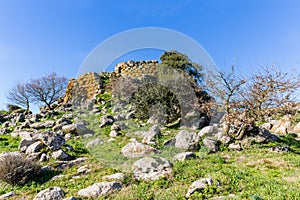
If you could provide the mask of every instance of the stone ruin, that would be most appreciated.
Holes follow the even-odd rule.
[[[104,91],[104,85],[101,79],[101,74],[95,73],[96,72],[91,72],[82,75],[77,79],[70,79],[68,85],[66,89],[66,93],[64,99],[64,103],[80,104],[84,101],[94,99],[97,94],[102,94]],[[111,77],[125,77],[129,76],[133,78],[141,78],[145,75],[155,76],[157,71],[156,68],[159,64],[157,60],[152,60],[150,61],[130,61],[118,63],[115,67],[114,71],[108,74]]]

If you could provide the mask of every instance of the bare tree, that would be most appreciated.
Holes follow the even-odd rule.
[[[22,107],[25,107],[27,112],[29,111],[30,105],[31,96],[28,91],[26,84],[22,83],[17,83],[16,85],[9,90],[6,96],[9,101],[18,105]]]
[[[261,67],[259,71],[255,72],[254,73],[251,78],[245,86],[241,94],[243,100],[239,103],[243,104],[244,109],[249,110],[249,114],[253,119],[255,121],[264,119],[264,117],[269,116],[276,114],[286,114],[291,111],[290,107],[295,102],[295,98],[296,92],[300,86],[300,76],[295,71],[293,74],[289,73],[283,71],[277,67]]]
[[[50,110],[51,108],[51,104],[55,103],[56,102],[58,98],[62,97],[64,95],[67,84],[67,80],[64,76],[60,77],[54,72],[49,74],[48,74],[43,77],[36,79],[32,79],[26,86],[31,97],[33,102],[38,103],[44,103]]]
[[[300,86],[300,79],[298,73],[291,74],[283,72],[277,67],[263,67],[257,71],[247,80],[240,75],[236,75],[234,68],[228,73],[218,71],[217,73],[211,73],[206,76],[206,84],[207,88],[217,100],[215,101],[221,100],[223,104],[221,104],[225,111],[225,127],[224,132],[235,139],[239,139],[243,138],[245,134],[255,128],[255,124],[258,120],[262,120],[266,118],[280,113],[285,114],[292,111],[292,107],[294,104],[294,97]]]

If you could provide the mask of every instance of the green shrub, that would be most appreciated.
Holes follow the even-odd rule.
[[[12,185],[23,185],[29,181],[35,179],[39,173],[41,168],[37,163],[32,160],[26,158],[24,154],[17,153],[11,152],[13,153],[9,153],[3,154],[0,158],[0,180],[4,181]]]
[[[154,83],[151,83],[141,86],[131,99],[131,102],[134,108],[136,117],[140,119],[147,119],[153,106],[159,105],[162,109],[160,114],[165,115],[166,119],[167,117],[167,122],[169,123],[179,118],[180,118],[181,114],[179,102],[176,96],[171,90],[164,86],[159,84]]]

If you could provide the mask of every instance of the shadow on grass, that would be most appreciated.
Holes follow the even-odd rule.
[[[58,175],[62,173],[61,171],[53,170],[45,170],[47,171],[42,171],[37,177],[35,180],[35,182],[39,184],[43,184],[51,180],[53,177]]]

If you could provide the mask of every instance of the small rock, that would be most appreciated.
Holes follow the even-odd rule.
[[[86,146],[87,148],[93,146],[101,145],[104,144],[104,141],[98,138],[95,139],[90,141],[86,144]]]
[[[122,173],[115,173],[117,174],[108,175],[103,177],[104,180],[113,180],[120,181],[124,181],[126,177],[126,175]]]
[[[193,159],[197,158],[196,157],[196,156],[194,152],[184,152],[182,153],[176,154],[173,159],[175,160],[173,161],[183,161]]]
[[[111,125],[113,124],[115,120],[114,120],[113,116],[107,115],[105,116],[104,116],[100,118],[100,126],[98,127],[102,128],[106,126]]]
[[[121,150],[124,156],[129,158],[142,157],[152,154],[157,153],[158,151],[158,150],[148,145],[142,143],[136,142],[138,141],[133,141],[122,148],[122,150]]]
[[[152,180],[156,180],[162,177],[171,177],[172,173],[171,163],[167,160],[165,158],[159,157],[149,158],[148,156],[137,161],[133,164],[132,169],[134,173],[134,177],[138,180],[144,180],[148,181]]]
[[[215,130],[214,126],[207,126],[203,128],[199,131],[198,135],[199,137],[208,136],[212,136]]]
[[[119,135],[119,134],[116,130],[112,130],[109,135],[109,136],[113,138]]]
[[[0,200],[5,200],[12,197],[16,195],[16,193],[12,191],[11,192],[4,194],[0,196]]]
[[[208,138],[207,137],[203,139],[203,145],[208,148],[211,152],[217,152],[219,148],[218,141],[214,140],[216,139]]]
[[[56,163],[58,164],[56,168],[59,169],[63,170],[71,167],[79,165],[85,162],[88,158],[86,157],[80,157],[82,158],[78,158],[74,160],[68,161],[57,161]]]
[[[56,180],[66,177],[68,175],[59,175],[52,177],[51,180]]]
[[[108,195],[112,193],[121,189],[122,189],[122,184],[118,182],[99,182],[101,183],[96,183],[91,186],[88,187],[79,191],[78,190],[78,195],[82,197],[85,197],[96,198],[100,196]]]
[[[285,126],[281,126],[277,128],[274,132],[275,134],[279,134],[284,135],[288,133],[288,131],[286,127]]]
[[[88,165],[84,165],[84,166],[79,167],[77,171],[79,175],[80,174],[84,174],[87,173],[91,171],[88,167],[90,167]]]
[[[49,130],[47,130],[39,135],[39,139],[46,145],[47,145],[50,150],[55,151],[61,148],[61,146],[65,145],[65,140],[63,136],[58,133],[53,132]]]
[[[175,140],[176,138],[175,147],[180,148],[186,150],[198,150],[199,148],[199,137],[196,133],[187,131],[186,130],[182,130],[176,135]]]
[[[69,155],[62,150],[61,149],[57,151],[56,151],[51,154],[51,157],[57,160],[67,160],[69,157]]]
[[[110,138],[106,141],[108,142],[112,142],[116,140],[115,138]]]
[[[198,180],[192,183],[192,185],[190,186],[186,195],[186,198],[189,198],[191,194],[192,194],[196,191],[205,189],[206,188],[210,185],[212,185],[213,181],[211,178],[204,178],[199,180]]]
[[[30,154],[35,153],[40,151],[43,147],[44,146],[42,142],[38,141],[32,144],[27,148],[25,153],[28,154]]]
[[[155,138],[161,137],[161,132],[158,126],[159,125],[155,125],[151,127],[148,131],[144,133],[144,137],[142,142],[146,144],[154,144],[155,142]]]
[[[175,138],[171,138],[171,139],[164,141],[163,145],[164,143],[164,146],[174,146],[176,141],[176,139]]]
[[[238,144],[231,143],[228,147],[230,149],[239,151],[243,149],[242,148],[239,142]]]
[[[49,160],[49,156],[46,154],[44,153],[40,156],[40,160],[38,161],[43,162],[47,162],[45,161]]]
[[[269,152],[275,152],[279,153],[286,152],[290,152],[290,150],[289,146],[275,146],[277,147],[273,147],[269,148]]]
[[[53,187],[46,189],[40,192],[35,196],[33,200],[61,200],[64,196],[64,192],[61,188],[57,187]]]

